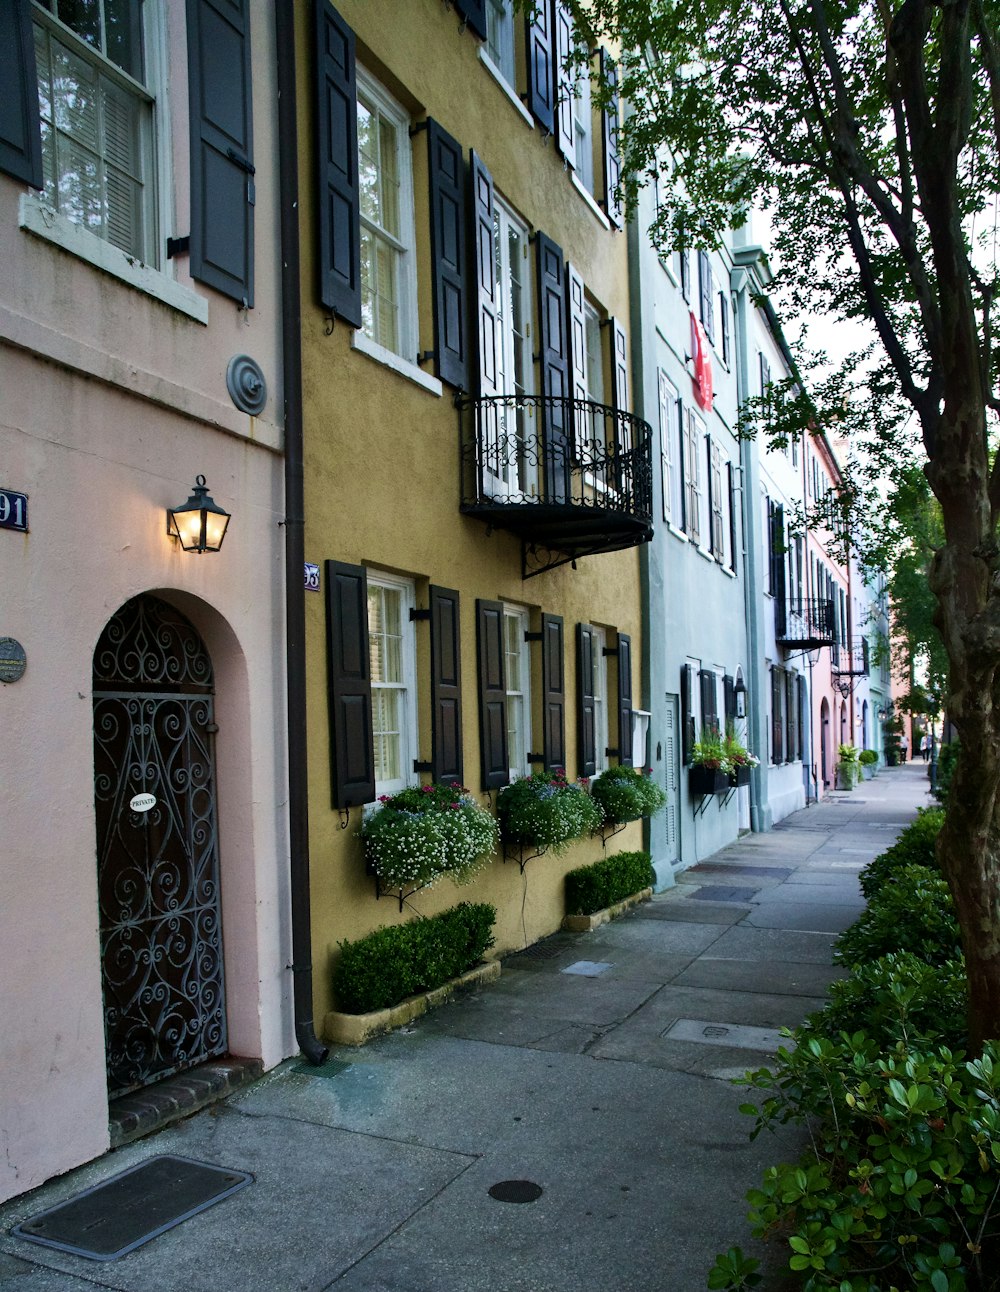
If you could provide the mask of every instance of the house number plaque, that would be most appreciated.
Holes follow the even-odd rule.
[[[0,527],[21,532],[28,532],[28,498],[26,494],[5,489],[0,489]]]
[[[0,682],[7,683],[17,682],[23,676],[26,665],[26,654],[22,644],[10,637],[0,637]]]

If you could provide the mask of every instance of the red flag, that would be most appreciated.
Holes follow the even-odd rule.
[[[693,379],[695,398],[704,411],[711,411],[713,400],[713,380],[711,359],[704,331],[700,322],[691,311],[690,316],[694,372]]]

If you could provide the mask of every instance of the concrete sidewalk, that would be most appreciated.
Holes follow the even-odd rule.
[[[820,1006],[831,978],[833,937],[861,912],[858,873],[929,800],[924,764],[882,770],[876,779],[797,814],[766,835],[749,835],[681,877],[677,887],[592,934],[560,934],[505,960],[501,980],[357,1051],[340,1049],[320,1071],[290,1061],[243,1093],[0,1208],[0,1286],[23,1292],[90,1292],[95,1287],[145,1292],[543,1292],[698,1292],[718,1251],[738,1242],[748,1250],[744,1195],[765,1165],[797,1151],[795,1134],[747,1141],[752,1122],[737,1110],[748,1094],[728,1079],[767,1062],[779,1031]],[[12,1225],[155,1154],[173,1153],[253,1173],[254,1184],[115,1262],[94,1263],[11,1237]],[[509,1180],[536,1182],[544,1192],[528,1205],[494,1200],[490,1186]],[[783,1285],[777,1272],[764,1286]]]

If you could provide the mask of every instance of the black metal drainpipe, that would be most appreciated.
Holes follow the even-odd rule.
[[[294,7],[291,0],[279,0],[275,6],[278,95],[278,135],[280,218],[285,474],[285,546],[288,799],[293,976],[295,1033],[300,1050],[312,1064],[321,1065],[330,1052],[316,1037],[313,1016],[309,846],[308,829],[305,656],[303,432],[301,366],[301,326]]]

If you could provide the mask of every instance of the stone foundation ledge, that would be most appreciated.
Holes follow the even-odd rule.
[[[569,914],[564,917],[561,928],[566,931],[577,932],[587,932],[592,931],[624,913],[642,902],[649,901],[654,893],[652,887],[648,887],[617,903],[589,915]]]
[[[495,959],[475,967],[435,989],[409,997],[395,1006],[362,1014],[354,1014],[332,1011],[327,1013],[324,1020],[324,1039],[330,1043],[357,1046],[406,1024],[428,1011],[444,1003],[457,991],[482,985],[496,980],[501,974],[501,962]]]

